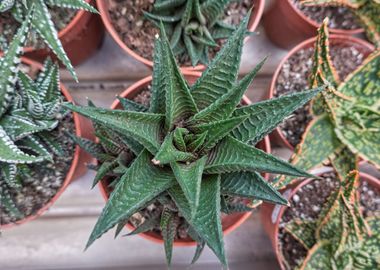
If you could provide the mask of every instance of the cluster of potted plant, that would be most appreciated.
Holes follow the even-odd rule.
[[[107,29],[120,46],[136,58],[153,68],[152,75],[136,83],[121,94],[109,109],[99,108],[90,100],[87,106],[77,106],[60,82],[58,65],[49,59],[42,65],[22,57],[23,47],[31,45],[30,29],[34,29],[76,78],[74,70],[51,21],[55,6],[73,8],[98,13],[88,0],[52,1],[48,0],[17,1],[0,1],[0,10],[21,23],[10,41],[1,43],[4,53],[0,62],[0,227],[4,228],[35,218],[51,205],[73,179],[82,172],[85,156],[79,152],[79,147],[92,156],[96,162],[88,167],[97,171],[92,186],[98,185],[107,202],[88,240],[87,248],[113,227],[118,237],[127,226],[131,231],[127,235],[139,235],[164,245],[167,264],[171,266],[173,246],[196,246],[192,264],[197,261],[206,245],[212,250],[224,268],[228,268],[223,236],[236,228],[249,217],[253,209],[261,207],[262,219],[283,269],[380,269],[380,181],[359,171],[358,163],[367,161],[380,168],[380,51],[370,44],[357,38],[339,35],[329,36],[329,20],[325,18],[317,32],[317,36],[296,46],[280,64],[274,76],[269,93],[269,99],[253,104],[244,94],[264,64],[266,58],[242,79],[238,77],[244,42],[258,24],[263,8],[263,1],[191,0],[126,1],[122,0],[97,1],[101,16]],[[371,11],[377,12],[378,1],[348,1],[283,1],[294,8],[301,4],[343,3],[352,8],[362,21],[370,39],[377,45],[379,20]],[[270,153],[269,133],[273,142],[281,143],[295,151],[288,163]],[[324,172],[315,176],[309,171],[322,166],[328,166]],[[84,118],[91,120],[94,129],[84,128]],[[95,134],[84,134],[84,129]]]

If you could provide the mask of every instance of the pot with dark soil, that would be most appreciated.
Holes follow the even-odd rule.
[[[73,102],[72,98],[64,86],[59,84],[59,67],[48,60],[44,66],[26,58],[22,58],[22,65],[20,65],[19,54],[22,50],[16,48],[22,47],[19,42],[27,29],[25,24],[11,44],[8,52],[2,57],[0,67],[3,73],[0,88],[5,90],[4,85],[12,91],[2,96],[2,104],[0,121],[1,137],[1,148],[0,205],[0,228],[5,229],[28,222],[42,215],[59,197],[74,178],[79,176],[86,171],[84,162],[89,160],[87,155],[77,147],[71,138],[70,134],[83,135],[81,122],[85,119],[62,108],[62,101]],[[19,72],[19,65],[22,71]]]
[[[249,215],[240,212],[249,212],[263,200],[273,203],[284,204],[285,200],[261,174],[267,172],[308,177],[308,173],[255,147],[283,118],[318,94],[323,89],[319,88],[250,105],[242,104],[245,92],[264,62],[260,64],[241,80],[237,81],[242,50],[248,22],[247,16],[202,75],[198,74],[184,76],[176,62],[165,32],[157,37],[153,73],[152,77],[140,82],[124,94],[130,98],[119,98],[120,103],[113,103],[121,109],[108,109],[98,108],[90,102],[87,107],[68,105],[66,107],[93,120],[98,143],[76,137],[76,142],[98,160],[97,173],[93,185],[102,180],[103,189],[108,201],[89,239],[87,247],[113,227],[117,226],[117,235],[129,221],[137,227],[132,234],[150,232],[151,239],[163,239],[167,262],[170,266],[175,239],[188,244],[192,239],[198,243],[194,260],[198,258],[206,243],[224,266],[228,269],[223,241],[223,229],[232,230]],[[199,77],[193,85],[187,78],[193,79]],[[142,90],[147,89],[151,80],[150,93]],[[230,213],[239,213],[230,218]]]
[[[72,9],[55,5],[46,5],[51,18],[46,17],[42,15],[47,13],[38,13],[40,17],[36,19],[39,22],[45,22],[50,26],[45,28],[46,32],[38,28],[39,26],[35,24],[25,48],[25,57],[42,62],[48,57],[55,59],[59,58],[66,66],[70,67],[64,54],[65,51],[68,58],[73,65],[77,65],[84,61],[96,52],[103,38],[104,32],[104,28],[99,15],[95,13],[95,9],[89,9],[90,6],[85,6],[80,3],[83,0],[77,0],[75,4],[84,9]],[[15,34],[20,25],[20,23],[11,11],[0,12],[0,50],[4,50],[4,46],[10,42]],[[84,0],[93,6],[95,5],[95,0]],[[60,42],[58,42],[52,38],[56,35]],[[43,9],[43,7],[35,7],[39,9]],[[63,48],[59,48],[60,44]],[[51,23],[48,23],[49,19]]]
[[[314,7],[302,5],[299,0],[276,0],[270,10],[264,15],[263,22],[266,34],[271,41],[277,45],[283,48],[289,49],[306,39],[313,37],[318,27],[326,17],[330,18],[329,28],[332,34],[347,35],[352,35],[365,32],[364,31],[357,16],[353,12],[353,11],[345,7]]]
[[[302,91],[308,87],[310,76],[312,72],[314,50],[316,41],[316,38],[311,38],[301,43],[291,50],[283,59],[278,66],[272,79],[269,91],[269,98],[276,97],[286,94]],[[341,80],[342,81],[361,64],[374,49],[372,45],[362,40],[357,38],[338,35],[332,35],[329,37],[330,45],[330,54],[333,63]],[[271,135],[272,142],[292,149],[300,143],[307,126],[313,118],[310,112],[310,102],[297,110],[279,126]]]
[[[153,67],[153,52],[155,37],[158,32],[159,21],[162,20],[174,51],[177,56],[180,66],[187,69],[196,70],[204,69],[210,59],[212,59],[236,26],[240,23],[243,18],[252,7],[248,30],[252,32],[256,29],[262,14],[264,7],[264,0],[242,0],[233,2],[227,5],[217,3],[218,9],[210,6],[204,7],[207,1],[201,0],[201,6],[196,5],[194,0],[182,1],[179,7],[175,5],[169,12],[167,6],[161,7],[159,2],[156,4],[154,0],[136,0],[132,1],[122,0],[99,0],[97,3],[104,23],[108,31],[123,50],[136,59],[148,66]],[[194,17],[188,22],[184,24],[181,13],[185,13],[192,8],[200,7],[200,17]],[[214,10],[218,10],[218,14],[214,14]],[[172,1],[166,1],[170,2],[177,3]]]
[[[310,179],[294,184],[283,191],[283,195],[289,199],[290,207],[274,206],[264,203],[262,207],[262,221],[271,241],[279,262],[281,269],[328,269],[334,265],[339,269],[363,269],[358,266],[359,260],[370,269],[379,269],[379,248],[380,194],[380,181],[368,174],[360,173],[355,181],[356,171],[352,172],[345,180],[340,180],[334,171],[330,171],[320,175],[321,179]],[[328,236],[332,242],[336,237],[340,237],[342,232],[346,235],[341,243],[341,250],[335,253],[335,258],[331,259],[331,250],[336,250],[336,246],[330,244]],[[338,227],[327,228],[339,217],[344,218],[348,224],[337,221]],[[350,248],[349,237],[355,240],[355,247],[352,252],[341,252]],[[337,213],[344,208],[346,204],[352,211],[350,215]],[[371,253],[359,252],[371,247],[368,241],[375,244]],[[345,262],[343,258],[351,260],[351,268],[344,268]],[[324,252],[328,246],[328,251],[316,261],[315,255]],[[340,189],[341,194],[346,191],[344,199],[336,196]],[[358,226],[355,233],[349,225]],[[345,186],[346,181],[351,178],[352,183]],[[372,237],[369,233],[368,226],[372,229]],[[360,223],[363,219],[366,226]],[[335,202],[333,207],[330,206],[334,200]],[[316,234],[316,230],[323,233]],[[325,224],[320,224],[323,219]],[[360,235],[360,240],[355,238]],[[331,228],[334,228],[332,236]]]

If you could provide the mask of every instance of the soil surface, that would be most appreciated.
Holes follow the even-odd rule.
[[[45,206],[56,194],[60,189],[71,166],[74,155],[75,145],[67,134],[67,132],[71,133],[75,133],[75,126],[71,112],[61,121],[57,128],[50,132],[60,144],[64,150],[64,155],[60,156],[54,155],[53,159],[53,163],[49,162],[45,162],[29,165],[31,171],[31,175],[23,180],[23,187],[19,190],[11,189],[11,194],[19,210],[27,217],[36,214],[38,210]],[[18,221],[14,218],[9,216],[5,209],[0,206],[0,225],[11,223]]]
[[[274,91],[274,96],[276,97],[294,92],[300,92],[310,88],[308,80],[312,69],[313,61],[314,48],[307,48],[299,51],[290,57],[284,64],[278,76]],[[330,44],[330,54],[334,65],[341,79],[342,80],[359,66],[364,61],[364,56],[358,47],[346,45],[338,45]],[[310,104],[306,104],[306,105],[298,109],[285,120],[279,127],[286,140],[294,147],[300,142],[303,134],[308,124],[312,119],[310,112]]]
[[[0,13],[0,50],[3,50],[4,44],[9,44],[12,39],[17,31],[20,25],[20,23],[14,19],[10,12],[6,12],[4,13]],[[49,9],[54,25],[58,32],[62,30],[70,23],[77,13],[77,10],[64,8],[53,7]],[[46,48],[47,46],[41,38],[40,38],[38,33],[32,31],[28,41],[26,46],[36,48],[34,49]]]
[[[283,228],[287,223],[295,218],[298,218],[304,220],[316,220],[324,204],[328,198],[339,186],[339,182],[336,178],[335,172],[323,174],[323,180],[315,180],[309,184],[303,187],[294,195],[290,201],[291,206],[287,208],[280,222],[279,244],[283,255],[290,267],[289,269],[293,269],[307,256],[307,250],[295,239],[289,234],[285,232]],[[366,181],[362,181],[359,188],[360,196],[360,204],[364,217],[376,216],[380,217],[380,189],[376,189],[368,184]]]
[[[123,42],[131,49],[140,56],[151,61],[152,61],[154,48],[154,38],[158,31],[156,27],[149,21],[144,19],[143,11],[151,12],[155,0],[107,0],[109,4],[108,9],[110,16],[111,22]],[[253,5],[253,0],[243,0],[238,3],[231,3],[226,9],[223,20],[227,23],[235,25],[238,25]],[[181,66],[192,66],[188,56],[182,56],[177,58]],[[212,48],[209,53],[210,59],[214,56],[220,48],[220,46],[217,48]],[[223,41],[219,40],[217,44],[222,45]]]
[[[355,14],[349,9],[345,7],[330,7],[324,6],[326,7],[309,6],[301,5],[299,0],[292,0],[296,8],[298,8],[305,15],[312,20],[320,24],[323,22],[324,18],[329,17],[329,28],[337,29],[350,30],[357,29],[361,28],[359,20]]]

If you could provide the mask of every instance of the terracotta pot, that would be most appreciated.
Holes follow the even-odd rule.
[[[252,213],[248,212],[246,213],[237,213],[226,216],[222,220],[223,232],[225,236],[240,226]],[[140,93],[142,89],[146,87],[151,84],[152,79],[151,75],[137,82],[124,91],[120,96],[122,97],[126,97],[131,99]],[[162,236],[159,234],[151,232],[139,234],[139,235],[146,239],[150,240],[156,243],[163,243]],[[107,182],[104,180],[99,183],[100,190],[105,200],[107,201],[109,197],[110,191],[107,186]],[[200,77],[201,73],[197,72],[183,72],[186,78],[191,85],[193,83]],[[174,246],[192,246],[197,244],[190,238],[188,239],[175,240]],[[270,144],[268,137],[265,137],[263,141],[259,142],[258,147],[268,153],[271,151]],[[119,109],[121,106],[119,101],[115,100],[111,106],[111,109]],[[242,100],[246,105],[251,104],[251,102],[245,95]],[[127,228],[134,231],[135,227],[131,224],[127,224]],[[265,177],[267,178],[267,174]]]
[[[375,49],[373,45],[361,39],[353,37],[340,35],[331,35],[329,39],[332,46],[337,45],[351,46],[356,48],[361,51],[364,55],[366,57]],[[285,62],[300,50],[309,48],[313,47],[316,41],[316,37],[306,40],[299,44],[291,50],[288,53],[281,61],[276,70],[273,76],[268,93],[268,97],[269,99],[274,97],[275,89],[278,77],[280,73]],[[284,136],[279,127],[278,127],[270,134],[271,141],[279,145],[284,146],[294,151],[294,148],[287,140]]]
[[[282,48],[289,49],[306,39],[310,38],[316,35],[317,29],[320,25],[320,24],[312,20],[305,15],[297,8],[293,5],[292,0],[277,0],[264,16],[263,19],[263,23],[267,37],[275,44]],[[362,28],[350,30],[338,29],[334,29],[330,28],[329,30],[331,34],[348,35],[353,35],[365,32]]]
[[[268,235],[270,239],[277,258],[277,260],[281,268],[281,269],[285,270],[285,266],[283,264],[283,260],[280,249],[279,244],[279,225],[287,206],[273,205],[274,204],[263,203],[261,209],[261,220],[265,230]],[[282,191],[283,196],[289,200],[298,192],[300,188],[310,183],[313,179],[307,179],[307,180],[295,182]],[[380,189],[380,180],[370,175],[360,172],[360,179],[368,182],[368,184],[377,189]]]
[[[140,62],[151,68],[153,67],[153,62],[139,55],[135,51],[128,47],[128,45],[123,42],[118,33],[114,27],[111,21],[108,9],[108,0],[97,0],[97,5],[99,10],[101,14],[101,17],[106,28],[108,32],[120,47],[128,54]],[[264,10],[265,0],[253,0],[255,4],[255,7],[251,15],[248,26],[248,30],[252,32],[256,29],[257,25],[258,25]],[[205,65],[198,65],[194,67],[182,67],[182,69],[190,71],[197,71],[205,69]],[[249,38],[248,36],[245,41]]]
[[[101,21],[100,15],[83,10],[79,10],[71,22],[62,30],[57,34],[69,58],[74,66],[83,62],[96,52],[99,47],[104,35],[104,27]],[[31,47],[26,48],[24,48],[25,54],[24,52],[25,57],[32,59],[39,62],[43,62],[49,55],[53,60],[58,58],[48,49],[35,49]],[[95,0],[85,0],[89,3],[95,6]]]
[[[63,183],[61,187],[53,197],[40,209],[34,214],[26,217],[14,223],[4,225],[0,225],[0,229],[7,229],[26,223],[35,219],[42,215],[45,212],[55,203],[65,190],[70,183],[76,178],[82,175],[87,171],[87,167],[85,164],[90,162],[92,159],[92,157],[84,151],[80,149],[80,147],[76,145],[74,153],[73,159],[69,170]],[[75,130],[76,136],[80,137],[84,137],[89,139],[93,139],[92,133],[89,127],[92,127],[91,122],[85,118],[73,112],[73,118],[75,126]],[[43,66],[39,63],[34,61],[27,58],[22,58],[22,62],[36,70],[41,70]],[[68,102],[75,102],[66,87],[61,83],[61,92]]]

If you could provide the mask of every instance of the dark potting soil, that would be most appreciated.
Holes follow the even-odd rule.
[[[107,0],[109,4],[108,9],[111,21],[122,41],[131,49],[140,56],[151,61],[152,61],[154,48],[154,39],[158,31],[154,25],[149,21],[144,19],[143,11],[151,12],[155,0]],[[229,24],[238,25],[248,12],[253,5],[253,0],[242,0],[237,3],[231,3],[226,9],[224,16],[224,21]],[[178,58],[179,63],[184,66],[192,66],[188,56]],[[217,52],[220,48],[221,47],[210,49],[209,55],[211,59]],[[219,40],[219,45],[223,45],[223,41]]]
[[[12,40],[20,25],[20,23],[14,19],[10,12],[6,12],[4,13],[0,13],[0,50],[3,50],[4,43],[9,44],[11,40]],[[58,32],[64,29],[72,20],[78,11],[73,9],[61,8],[54,7],[49,9],[50,13],[55,26]],[[30,35],[26,45],[28,47],[32,47],[36,49],[45,48],[48,46],[44,42],[39,36],[39,34],[34,32],[35,31],[30,31]]]
[[[294,92],[300,92],[310,88],[308,80],[312,69],[313,61],[314,48],[307,48],[299,51],[290,57],[283,65],[277,79],[274,91],[274,96],[276,97]],[[343,45],[339,45],[330,44],[330,54],[334,65],[341,79],[342,80],[359,66],[364,61],[364,56],[358,48],[354,46]],[[303,134],[308,124],[312,119],[310,112],[310,104],[307,104],[300,108],[290,115],[279,127],[282,133],[286,139],[292,146],[296,146],[301,140]]]
[[[324,6],[326,7],[308,6],[302,5],[299,0],[292,0],[296,8],[300,10],[306,16],[320,25],[327,16],[329,19],[329,28],[337,29],[350,30],[357,29],[361,28],[359,20],[355,14],[349,9],[345,7],[330,7]]]
[[[315,180],[302,188],[294,195],[290,201],[290,207],[286,209],[280,222],[279,247],[285,259],[289,265],[289,269],[295,269],[303,260],[307,254],[307,250],[294,238],[290,234],[285,232],[284,228],[286,224],[295,218],[303,220],[316,220],[321,210],[329,197],[339,186],[339,182],[336,178],[336,174],[332,172],[323,174],[323,180]],[[368,217],[375,216],[380,217],[380,189],[376,189],[368,184],[366,181],[361,181],[359,190],[360,194],[360,204],[364,217]]]
[[[50,133],[62,147],[65,155],[61,156],[54,155],[53,159],[54,163],[48,162],[43,162],[35,164],[29,166],[31,173],[30,177],[26,177],[23,182],[21,190],[11,189],[11,195],[15,202],[18,209],[27,217],[36,214],[38,210],[45,206],[56,194],[60,189],[71,166],[74,155],[75,145],[67,133],[75,133],[75,124],[71,113],[62,119],[59,125]],[[0,206],[0,223],[1,225],[12,223],[18,221],[14,218],[9,216],[5,209]]]

